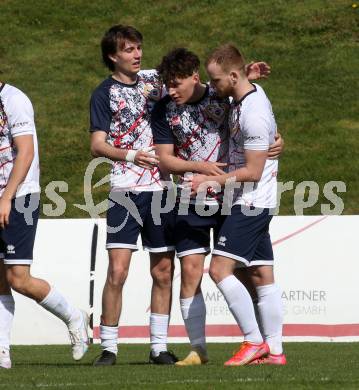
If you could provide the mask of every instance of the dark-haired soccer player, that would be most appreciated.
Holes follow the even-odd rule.
[[[244,341],[232,358],[227,361],[225,365],[265,364],[282,365],[287,363],[282,347],[282,332],[283,312],[280,289],[274,282],[273,265],[273,252],[269,232],[269,225],[272,218],[272,211],[276,206],[278,161],[268,159],[268,149],[274,141],[277,128],[271,105],[264,91],[259,85],[251,83],[246,76],[244,58],[234,45],[225,45],[215,50],[208,58],[206,66],[211,83],[222,98],[232,97],[229,119],[230,142],[229,173],[215,176],[196,175],[192,181],[192,189],[197,192],[200,185],[209,181],[225,186],[229,180],[241,183],[235,193],[233,207],[221,227],[215,242],[210,269],[210,275],[224,296],[232,313],[244,335]],[[251,298],[246,288],[234,275],[235,270],[238,265],[246,267],[256,289],[258,300],[258,309],[263,335],[259,331]]]
[[[10,85],[0,82],[0,235],[0,368],[11,368],[10,349],[10,334],[14,313],[15,306],[11,289],[33,300],[60,319],[67,325],[72,345],[72,351],[74,360],[80,360],[88,349],[88,342],[87,331],[88,321],[87,314],[73,307],[56,289],[52,287],[44,280],[33,277],[30,272],[30,267],[33,261],[33,249],[39,212],[39,164],[37,140],[32,104],[26,95],[18,89]]]
[[[151,315],[150,319],[151,339],[150,363],[159,364],[173,364],[178,360],[171,352],[167,351],[167,333],[170,309],[174,251],[173,232],[173,212],[161,214],[161,225],[155,224],[151,212],[151,203],[154,196],[159,194],[166,198],[167,193],[158,167],[159,158],[149,151],[153,144],[152,133],[150,125],[150,112],[155,101],[163,95],[162,85],[158,81],[157,71],[140,71],[142,55],[142,34],[132,26],[115,25],[105,33],[101,43],[103,61],[112,74],[96,88],[91,97],[90,110],[91,152],[96,157],[104,156],[112,160],[110,199],[115,203],[107,211],[107,248],[109,256],[108,274],[103,291],[100,331],[102,354],[93,364],[98,365],[115,365],[117,352],[118,325],[122,304],[122,290],[128,274],[132,252],[137,250],[137,237],[141,232],[143,247],[150,252],[150,267],[153,280],[151,299]],[[135,212],[130,213],[125,204],[119,200],[122,195],[132,204]],[[140,219],[134,217],[137,211]]]
[[[228,161],[228,133],[227,116],[229,108],[229,101],[227,97],[221,98],[212,87],[200,81],[199,72],[200,61],[195,54],[183,48],[178,48],[167,54],[158,67],[158,71],[168,90],[169,95],[161,100],[156,106],[152,114],[152,126],[156,148],[156,152],[159,156],[161,169],[181,176],[178,185],[179,189],[175,230],[176,252],[181,261],[181,281],[180,304],[182,314],[192,349],[189,355],[176,365],[190,365],[203,364],[208,361],[205,340],[205,325],[206,309],[200,285],[202,277],[205,257],[210,250],[210,231],[212,227],[216,238],[222,218],[219,208],[221,193],[215,193],[214,188],[207,192],[200,203],[194,199],[187,200],[183,194],[183,175],[187,172],[198,174],[215,175],[223,174]],[[257,78],[260,73],[259,64],[255,64],[253,78]]]

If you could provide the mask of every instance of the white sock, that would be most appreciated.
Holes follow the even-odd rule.
[[[80,310],[72,306],[61,293],[56,290],[55,288],[51,287],[50,291],[46,297],[39,303],[42,307],[53,314],[60,319],[65,322],[68,327],[75,328],[81,326],[82,320],[82,316]]]
[[[0,349],[10,350],[10,333],[12,325],[14,314],[15,307],[15,303],[12,295],[0,295]]]
[[[106,350],[113,353],[117,355],[118,349],[117,345],[118,343],[118,326],[110,326],[100,325],[100,330],[101,346],[103,350]]]
[[[283,353],[282,344],[283,309],[280,289],[275,283],[270,285],[260,286],[256,288],[258,297],[258,309],[262,324],[264,337],[270,348],[270,353],[275,354],[279,354]]]
[[[163,314],[151,313],[150,320],[150,334],[151,350],[154,356],[159,356],[160,352],[167,351],[167,339],[169,319],[169,315]]]
[[[230,275],[222,280],[217,286],[222,293],[227,303],[229,308],[237,322],[244,335],[244,340],[254,343],[262,343],[263,339],[259,330],[255,315],[253,304],[250,295],[245,287],[234,275]]]
[[[190,298],[181,298],[180,301],[181,310],[187,333],[192,347],[200,347],[204,353],[206,350],[205,327],[206,312],[206,308],[202,293],[200,293]]]
[[[256,320],[261,334],[263,339],[264,339],[264,335],[263,328],[259,311],[258,306],[258,300],[257,298],[252,300],[255,313]]]

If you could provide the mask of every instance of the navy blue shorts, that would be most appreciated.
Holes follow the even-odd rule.
[[[107,236],[106,249],[123,248],[138,250],[137,243],[139,234],[141,234],[143,248],[149,252],[158,253],[174,251],[174,225],[175,215],[173,210],[160,214],[157,207],[154,211],[151,205],[154,197],[160,197],[160,203],[162,207],[165,207],[168,191],[156,191],[152,192],[111,192],[109,199],[114,205],[107,210]]]
[[[212,215],[208,216],[201,216],[196,212],[194,204],[190,204],[188,208],[188,215],[182,215],[178,214],[178,203],[176,209],[175,238],[175,243],[177,255],[180,258],[189,255],[202,253],[207,255],[210,251],[210,232],[213,228],[214,240],[216,240],[221,224],[224,219],[219,210]],[[211,208],[211,206],[207,206],[207,210]]]
[[[33,250],[39,214],[39,194],[28,194],[28,195],[14,199],[12,201],[11,209],[9,217],[9,223],[4,229],[0,229],[0,258],[4,259],[4,264],[13,265],[31,265],[33,261]],[[24,208],[29,210],[23,212]],[[32,207],[29,208],[30,201]],[[33,207],[34,210],[30,211]]]
[[[238,261],[244,266],[273,265],[273,253],[269,230],[269,225],[273,215],[269,215],[269,209],[255,209],[255,215],[248,214],[253,213],[253,209],[249,210],[247,207],[239,205],[232,206],[231,215],[227,216],[223,223],[214,246],[213,255],[217,255],[227,257]]]

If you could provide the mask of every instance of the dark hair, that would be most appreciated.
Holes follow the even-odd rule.
[[[198,72],[200,65],[200,61],[198,57],[192,52],[184,48],[176,48],[168,53],[167,55],[162,58],[162,62],[157,66],[157,71],[163,82],[167,85],[172,81],[177,78],[185,78],[191,76],[194,72]]]
[[[213,62],[221,66],[223,70],[228,71],[233,67],[237,68],[239,71],[244,72],[245,66],[245,60],[243,56],[240,52],[234,45],[230,44],[225,44],[215,49],[209,56],[206,61],[205,65],[207,66]]]
[[[142,42],[143,38],[141,33],[132,26],[116,25],[110,28],[105,34],[101,42],[102,58],[105,65],[112,71],[116,70],[115,69],[113,61],[108,56],[115,54],[119,47],[121,50],[124,46],[126,40],[133,42]]]

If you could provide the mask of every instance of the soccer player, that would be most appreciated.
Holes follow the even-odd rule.
[[[15,307],[11,289],[33,300],[63,321],[68,327],[72,348],[73,359],[79,360],[83,357],[88,348],[88,340],[87,333],[88,319],[87,314],[75,308],[53,287],[44,280],[33,277],[29,271],[33,260],[33,249],[39,212],[39,163],[37,141],[32,104],[26,95],[18,89],[10,85],[0,82],[0,161],[1,165],[0,176],[0,346],[0,368],[11,368],[10,349],[10,333]]]
[[[132,252],[137,250],[137,237],[141,232],[143,247],[150,253],[150,269],[153,282],[151,298],[151,311],[150,322],[151,342],[150,363],[159,364],[173,364],[178,360],[174,354],[167,350],[167,334],[169,319],[172,285],[174,249],[173,234],[174,213],[170,212],[161,215],[161,225],[155,224],[151,212],[151,203],[155,196],[163,197],[163,204],[166,200],[167,192],[158,167],[158,158],[151,150],[153,143],[152,131],[150,125],[150,113],[153,105],[164,93],[156,71],[140,71],[142,55],[142,34],[132,26],[115,25],[105,33],[101,43],[103,61],[112,74],[99,85],[91,95],[90,110],[91,152],[96,157],[106,157],[112,160],[110,204],[107,214],[107,248],[109,256],[108,274],[103,291],[100,331],[102,354],[93,364],[98,366],[115,364],[117,353],[118,324],[122,305],[122,290],[128,274]]]
[[[234,45],[225,45],[215,50],[208,58],[206,65],[208,75],[219,96],[233,98],[229,114],[230,147],[229,164],[229,173],[215,176],[196,175],[192,180],[192,188],[196,192],[210,183],[216,183],[224,187],[231,181],[237,183],[231,214],[227,216],[221,227],[215,242],[210,268],[210,275],[225,298],[232,313],[244,335],[244,341],[237,352],[224,365],[229,366],[237,366],[249,364],[262,364],[285,365],[286,360],[282,347],[282,334],[283,312],[280,289],[274,282],[273,265],[273,252],[269,232],[269,226],[276,203],[278,161],[268,159],[268,151],[270,144],[274,141],[277,128],[271,105],[264,91],[260,86],[249,81],[245,72],[244,58]],[[258,300],[258,311],[263,333],[263,337],[257,323],[251,298],[246,288],[234,275],[235,270],[238,265],[246,267],[256,289]]]
[[[213,227],[215,238],[223,218],[219,209],[219,204],[222,194],[210,189],[196,205],[194,198],[186,199],[183,175],[187,172],[210,175],[221,175],[226,167],[228,158],[228,132],[227,115],[229,108],[229,97],[220,97],[212,87],[200,81],[199,72],[200,61],[195,54],[183,48],[178,48],[167,54],[158,67],[158,71],[167,88],[169,95],[163,98],[156,106],[152,114],[152,126],[157,153],[160,158],[160,170],[180,175],[178,183],[179,192],[176,210],[175,237],[176,252],[181,262],[181,278],[180,307],[192,350],[186,358],[175,365],[192,365],[203,364],[208,361],[205,340],[205,325],[206,309],[200,285],[202,277],[205,257],[210,251],[210,231]],[[257,67],[261,64],[254,64],[254,75],[249,67],[250,78],[258,78]]]

